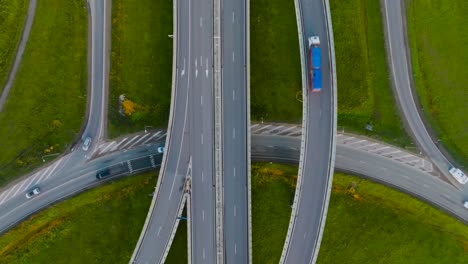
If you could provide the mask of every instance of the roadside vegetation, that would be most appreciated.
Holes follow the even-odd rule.
[[[113,181],[85,192],[34,215],[19,225],[0,237],[0,263],[49,263],[52,259],[56,264],[63,263],[128,263],[141,231],[152,199],[150,195],[154,190],[157,178],[155,171]]]
[[[9,0],[9,1],[0,1],[0,74],[0,94],[1,94],[9,72],[13,62],[17,46],[21,35],[27,9],[28,5],[28,0]]]
[[[87,69],[87,13],[84,1],[80,0],[63,1],[59,0],[48,1],[38,1],[35,19],[25,52],[13,86],[3,110],[0,114],[0,138],[4,139],[0,142],[0,186],[5,184],[14,178],[42,164],[42,155],[61,153],[76,136],[84,119],[86,105]],[[5,3],[11,1],[1,1]]]
[[[335,173],[327,220],[320,252],[317,263],[375,263],[377,259],[379,263],[464,263],[468,248],[468,230],[464,224],[441,211],[419,200],[395,190],[361,178],[340,173]],[[252,221],[253,263],[278,263],[288,226],[293,196],[292,190],[297,172],[297,166],[263,163],[254,163],[252,167]]]
[[[252,0],[250,6],[250,41],[251,93],[251,116],[252,120],[301,122],[302,112],[302,102],[297,100],[295,96],[300,96],[302,90],[298,35],[293,1],[271,0]]]
[[[436,0],[432,1],[414,0],[407,2],[407,12],[408,32],[412,58],[413,74],[417,92],[426,118],[443,145],[451,152],[456,159],[466,167],[468,163],[468,109],[466,105],[468,98],[468,68],[465,64],[468,60],[468,33],[466,29],[468,22],[468,2],[464,0]]]
[[[109,136],[112,138],[120,135],[143,130],[145,126],[166,127],[168,122],[171,96],[172,62],[172,49],[173,39],[168,37],[172,32],[172,1],[158,0],[144,0],[140,1],[128,0],[117,0],[112,2],[112,43],[110,81],[109,110]],[[122,94],[125,97],[119,98]]]
[[[383,29],[379,1],[372,0],[348,1],[330,0],[331,8],[336,58],[336,63],[338,90],[338,126],[356,132],[376,137],[397,145],[406,146],[410,144],[410,139],[406,134],[398,114],[395,102],[390,85],[390,78],[386,60]],[[372,131],[364,129],[368,123],[373,126]]]

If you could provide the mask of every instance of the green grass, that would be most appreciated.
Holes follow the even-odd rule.
[[[155,172],[150,172],[117,180],[85,192],[63,202],[55,205],[31,217],[27,220],[0,237],[0,263],[50,263],[52,259],[54,263],[128,263],[143,226],[152,197],[148,194],[154,191],[157,178]]]
[[[464,0],[435,0],[431,1],[413,0],[407,2],[408,32],[411,51],[414,78],[418,95],[429,123],[435,130],[438,137],[459,162],[468,167],[468,110],[466,106],[468,95],[468,69],[466,65],[468,58],[468,34],[466,28],[468,24],[468,2]]]
[[[468,228],[462,223],[441,211],[415,198],[379,184],[358,177],[335,173],[327,220],[319,256],[317,263],[448,263],[465,263],[468,252]],[[297,167],[293,166],[264,163],[253,164],[252,177],[252,199],[253,257],[254,263],[278,263],[289,221],[291,208],[289,207],[292,197],[291,188],[294,184],[294,177],[297,173]],[[351,189],[352,182],[356,187]]]
[[[409,145],[410,141],[404,130],[402,123],[398,115],[390,86],[389,76],[387,67],[382,22],[380,11],[379,1],[372,0],[348,1],[330,0],[331,8],[335,48],[338,91],[338,125],[345,128],[360,133],[365,133],[401,146]],[[372,123],[374,129],[371,133],[365,130],[365,126],[368,122]]]
[[[144,126],[166,127],[168,122],[171,97],[172,57],[172,39],[167,36],[172,34],[172,1],[158,0],[143,0],[139,1],[129,0],[117,0],[112,2],[112,42],[109,107],[109,136],[114,137],[124,134],[143,130]],[[122,116],[119,112],[119,98],[120,94],[125,94],[127,99],[134,102],[137,106],[131,115]]]
[[[293,1],[271,0],[252,0],[250,8],[250,41],[251,59],[250,63],[251,71],[251,118],[255,120],[284,121],[301,122],[302,110],[302,103],[296,100],[296,94],[302,91],[298,35]]]
[[[4,108],[0,115],[0,137],[2,141],[0,145],[0,186],[17,176],[30,170],[42,163],[41,156],[48,150],[52,153],[60,152],[75,138],[84,119],[87,79],[86,69],[87,63],[87,12],[85,8],[85,2],[81,0],[50,0],[48,1],[38,1],[35,19],[27,46],[16,79]]]
[[[177,229],[176,234],[172,243],[167,257],[165,261],[166,264],[177,264],[188,263],[187,246],[187,221],[181,220]],[[184,217],[186,215],[184,211]]]
[[[28,0],[9,0],[9,1],[0,1],[0,73],[0,95],[2,91],[12,64],[17,46],[21,35],[27,9],[28,5]]]

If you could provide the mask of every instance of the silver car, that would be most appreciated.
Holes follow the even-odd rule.
[[[26,198],[29,199],[39,194],[41,193],[39,192],[41,192],[39,187],[36,187],[30,190],[26,193]]]
[[[86,137],[83,143],[82,148],[85,152],[86,151],[88,150],[90,145],[91,145],[91,137]]]

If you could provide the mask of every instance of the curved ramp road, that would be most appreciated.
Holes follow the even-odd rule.
[[[468,210],[464,208],[462,203],[467,197],[466,193],[459,190],[441,179],[419,169],[394,159],[358,149],[352,146],[337,144],[335,169],[354,174],[360,175],[396,188],[427,201],[437,206],[453,215],[468,225]],[[300,138],[281,136],[257,135],[252,135],[252,159],[260,161],[272,161],[290,163],[297,163],[299,159]]]
[[[322,92],[310,93],[308,81],[303,81],[303,93],[306,94],[304,103],[307,107],[304,120],[305,130],[303,149],[301,151],[301,159],[298,180],[289,227],[280,262],[285,263],[314,263],[319,250],[322,233],[324,228],[333,172],[334,138],[335,132],[334,127],[336,115],[334,111],[334,98],[333,90],[335,86],[333,78],[333,59],[329,44],[332,40],[329,35],[328,24],[326,0],[297,0],[296,5],[296,14],[298,18],[299,36],[301,51],[302,76],[303,80],[308,80],[308,36],[319,36],[320,41],[322,64]]]
[[[175,59],[170,124],[168,132],[167,146],[160,177],[147,218],[139,240],[131,260],[132,263],[163,263],[167,254],[178,223],[177,216],[181,206],[185,181],[187,176],[191,176],[191,217],[190,221],[192,262],[197,263],[214,263],[216,258],[215,237],[215,220],[213,168],[213,69],[213,25],[213,3],[209,0],[200,1],[196,3],[191,0],[179,0],[174,2],[174,53]]]
[[[388,52],[389,62],[394,86],[399,104],[402,112],[410,131],[410,133],[426,155],[431,159],[436,166],[448,180],[459,188],[463,188],[468,192],[468,187],[462,187],[448,172],[451,165],[450,161],[442,154],[430,136],[419,114],[411,86],[411,74],[409,65],[411,64],[409,54],[407,54],[407,43],[405,33],[406,27],[403,16],[405,15],[402,6],[405,3],[400,0],[381,0],[384,10],[386,39]]]
[[[90,161],[84,166],[82,164],[62,172],[58,177],[49,179],[41,184],[42,193],[33,199],[27,200],[23,193],[0,205],[0,233],[4,232],[23,219],[54,202],[65,198],[88,188],[94,187],[103,182],[96,180],[95,175],[96,171],[113,166],[118,166],[122,168],[122,173],[128,174],[130,170],[124,170],[129,160],[133,168],[138,171],[153,169],[161,163],[161,154],[157,153],[157,147],[165,142],[159,141],[149,145],[144,145],[125,151],[115,152]],[[447,211],[468,224],[468,211],[463,207],[462,202],[466,197],[464,193],[438,178],[396,160],[381,156],[342,145],[337,145],[337,152],[336,169],[348,172],[355,173],[397,188],[423,199]],[[297,163],[299,159],[300,138],[282,136],[252,135],[252,159],[256,160]],[[10,190],[8,189],[0,193],[0,197]],[[152,155],[155,164],[150,166]]]
[[[161,162],[162,154],[157,153],[157,148],[164,142],[156,142],[155,144],[145,145],[126,151],[117,152],[88,162],[65,167],[63,162],[56,168],[51,177],[43,179],[38,185],[41,189],[41,193],[32,199],[25,198],[25,191],[22,190],[0,205],[0,233],[4,232],[25,218],[43,208],[55,202],[75,194],[87,188],[96,186],[102,182],[97,180],[95,176],[97,171],[109,167],[116,168],[111,176],[117,176],[126,175],[142,171],[156,169]],[[52,173],[50,169],[46,169],[43,175],[48,176]],[[3,191],[0,195],[1,197],[16,186],[11,186],[12,188]],[[26,183],[35,178],[34,175],[25,180]]]

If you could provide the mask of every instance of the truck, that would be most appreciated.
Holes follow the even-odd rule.
[[[320,40],[318,36],[312,36],[308,38],[309,46],[309,78],[310,88],[311,92],[320,92],[322,87],[322,83],[321,60],[321,55]]]
[[[449,171],[452,176],[460,183],[462,184],[466,184],[468,181],[468,176],[467,176],[459,169],[455,167],[450,167]]]

